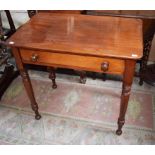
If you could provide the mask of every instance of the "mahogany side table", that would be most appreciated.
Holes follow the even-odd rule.
[[[38,13],[31,18],[29,22],[22,26],[12,37],[7,40],[7,44],[12,47],[13,53],[15,57],[17,65],[23,80],[23,82],[30,100],[32,108],[35,113],[35,118],[40,120],[41,116],[38,110],[38,105],[35,99],[31,83],[25,64],[30,64],[48,66],[51,72],[50,76],[53,82],[53,88],[56,88],[55,75],[53,67],[69,68],[79,70],[93,71],[97,72],[115,74],[123,75],[123,82],[119,115],[118,120],[118,128],[116,132],[117,136],[122,134],[122,127],[125,122],[125,114],[127,109],[129,97],[130,95],[136,60],[141,58],[143,53],[142,38],[142,24],[141,20],[137,19],[114,17],[93,16],[69,14],[43,13]]]

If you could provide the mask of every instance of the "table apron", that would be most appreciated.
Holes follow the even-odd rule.
[[[124,60],[120,59],[112,58],[106,58],[90,56],[79,55],[69,54],[57,53],[46,51],[40,51],[24,49],[20,49],[20,53],[22,60],[23,63],[30,64],[40,65],[47,66],[60,67],[65,68],[69,68],[73,69],[90,71],[99,72],[103,72],[117,74],[123,74],[125,66],[125,64]],[[104,71],[101,67],[102,63],[103,64],[107,62],[108,66],[107,70]]]

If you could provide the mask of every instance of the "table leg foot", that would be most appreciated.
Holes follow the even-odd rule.
[[[86,82],[86,78],[87,80],[86,75],[86,71],[74,70],[76,73],[77,74],[80,76],[79,82],[83,84],[87,83]]]
[[[86,78],[80,78],[80,83],[85,84],[86,82]]]
[[[86,82],[86,72],[84,71],[79,71],[80,77],[80,83],[85,84]]]
[[[122,133],[122,128],[125,122],[125,120],[122,120],[118,119],[118,129],[116,130],[116,134],[119,135],[123,134]]]
[[[53,89],[56,89],[57,87],[56,83],[55,85],[54,83],[52,86]]]
[[[123,134],[122,133],[122,130],[118,130],[120,129],[116,130],[116,134],[119,135]]]
[[[42,117],[41,116],[39,113],[38,109],[38,105],[35,101],[34,103],[31,103],[31,107],[32,109],[35,113],[35,119],[38,120]]]
[[[35,116],[36,121],[37,120],[40,120],[41,118],[41,116],[38,112]]]
[[[56,80],[55,82],[56,77],[55,70],[53,67],[48,67],[48,71],[50,72],[49,77],[52,81],[53,84],[52,87],[54,89],[58,88],[57,87]]]

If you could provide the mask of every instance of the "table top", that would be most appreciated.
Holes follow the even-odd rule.
[[[79,15],[71,14],[44,13],[38,13],[29,21],[17,30],[17,32],[11,36],[7,42],[10,46],[24,48],[34,49],[47,50],[57,52],[78,54],[85,55],[89,55],[103,57],[107,56],[110,57],[137,59],[141,58],[143,49],[142,44],[142,21],[138,19],[116,17],[102,16]]]

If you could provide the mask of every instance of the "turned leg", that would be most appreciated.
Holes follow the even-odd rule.
[[[75,71],[80,77],[80,78],[79,82],[83,84],[87,83],[86,82],[86,71],[82,71],[76,70]]]
[[[20,56],[20,54],[17,48],[11,48],[13,49],[13,53],[16,60],[16,63],[22,77],[24,86],[26,90],[28,96],[30,100],[32,109],[35,113],[35,119],[38,120],[42,117],[41,116],[38,111],[38,105],[35,99],[34,94],[31,83],[29,76],[26,69],[25,68],[22,62],[22,60]]]
[[[92,79],[95,80],[96,80],[96,72],[92,72]]]
[[[125,122],[125,116],[127,108],[130,95],[132,82],[133,80],[134,73],[135,67],[135,63],[137,63],[133,60],[126,60],[125,63],[125,69],[123,79],[122,93],[121,96],[120,111],[118,121],[118,128],[116,132],[117,135],[121,135],[122,133],[122,128]]]
[[[24,69],[19,71],[21,72],[20,73],[22,77],[25,88],[27,92],[29,98],[31,102],[31,105],[32,109],[35,113],[35,119],[38,120],[42,117],[41,116],[38,111],[38,104],[36,102],[33,91],[30,79],[28,74],[26,70]]]
[[[85,84],[86,82],[86,73],[87,72],[83,71],[78,72],[80,73],[80,83]]]
[[[140,75],[139,73],[140,77],[139,85],[143,85],[143,75],[146,70],[147,66],[147,62],[148,62],[149,55],[151,48],[153,37],[152,35],[150,38],[144,41],[143,55],[140,65],[140,70],[139,71]]]
[[[105,73],[101,74],[103,75],[103,81],[106,81],[107,77],[107,74]]]
[[[55,82],[56,77],[55,70],[53,67],[49,67],[47,68],[50,74],[49,75],[50,80],[51,79],[53,84],[52,87],[54,89],[58,88],[57,87],[56,80]]]

